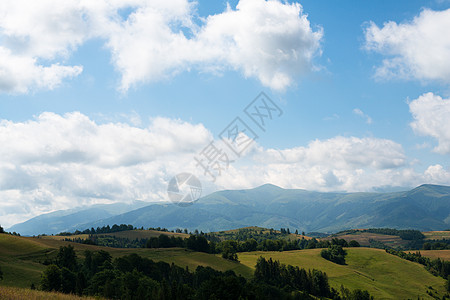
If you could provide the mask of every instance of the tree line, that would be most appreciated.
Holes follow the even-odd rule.
[[[63,240],[68,241],[109,247],[126,248],[138,248],[142,247],[151,248],[168,248],[177,247],[190,249],[196,251],[217,254],[222,254],[223,258],[237,261],[237,257],[236,253],[241,252],[264,251],[284,251],[308,249],[323,248],[328,248],[333,245],[339,245],[343,247],[360,247],[359,243],[355,240],[348,242],[343,239],[335,238],[329,241],[325,240],[320,241],[314,238],[308,240],[304,238],[300,239],[262,239],[260,234],[258,240],[251,238],[244,240],[235,240],[231,239],[225,240],[219,240],[216,236],[196,231],[199,234],[191,234],[188,238],[184,238],[177,236],[169,236],[163,233],[157,237],[134,239],[130,239],[122,237],[109,236],[98,234],[89,234],[88,240],[77,237],[72,238],[68,237]],[[111,227],[107,226],[102,228],[89,230],[89,232],[112,232],[121,228],[128,231],[131,225],[115,225]],[[244,233],[244,235],[237,235],[240,238],[252,236]],[[274,236],[280,235],[280,232],[274,232]],[[271,236],[270,229],[268,235]]]
[[[423,250],[449,250],[450,248],[450,240],[445,240],[430,240],[429,242],[425,242],[422,247]]]
[[[109,226],[109,225],[101,227],[97,227],[95,230],[93,227],[90,229],[86,229],[82,231],[78,230],[74,231],[73,233],[69,232],[62,232],[57,235],[62,236],[67,236],[85,234],[91,234],[91,235],[95,234],[99,234],[112,233],[131,230],[135,230],[137,228],[132,225],[120,224],[121,225],[114,224],[113,226]]]
[[[6,232],[2,226],[0,224],[0,234],[8,234],[16,236],[20,236],[20,234],[15,232]]]
[[[343,251],[341,247],[360,247],[359,243],[355,241],[348,242],[343,239],[339,239],[335,238],[329,241],[318,241],[315,239],[308,240],[304,239],[296,240],[264,240],[258,243],[255,239],[249,239],[245,241],[227,240],[218,242],[208,241],[203,235],[192,235],[188,238],[182,239],[181,237],[169,236],[162,234],[158,237],[153,237],[148,240],[146,244],[147,248],[165,248],[178,247],[187,248],[196,251],[217,254],[222,254],[222,257],[231,260],[238,261],[236,252],[269,251],[283,251],[309,249],[320,248],[328,248],[333,249],[333,255],[331,260],[337,262],[338,260],[334,255],[335,248],[329,248],[337,246]]]
[[[373,228],[369,229],[365,229],[361,231],[365,232],[374,233],[386,235],[392,235],[399,236],[401,239],[406,240],[421,240],[425,239],[425,236],[418,230],[401,230],[389,228]]]
[[[368,292],[359,290],[351,291],[342,287],[340,292],[330,287],[326,273],[316,270],[307,270],[297,267],[287,266],[271,259],[267,260],[261,257],[257,260],[254,277],[249,280],[237,275],[232,271],[221,272],[208,267],[198,266],[194,271],[164,262],[158,262],[133,254],[113,259],[108,252],[101,250],[97,252],[85,251],[83,260],[79,260],[71,245],[60,248],[54,263],[48,266],[42,274],[40,288],[45,291],[55,291],[80,295],[98,296],[113,299],[314,299],[318,297],[327,297],[331,299],[372,299]]]

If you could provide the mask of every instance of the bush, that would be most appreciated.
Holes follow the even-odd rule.
[[[61,271],[58,266],[54,265],[50,265],[44,271],[41,278],[41,287],[43,291],[60,291],[61,287]]]
[[[321,251],[321,255],[323,258],[338,264],[344,265],[345,263],[345,257],[347,253],[340,245],[331,245],[328,249],[324,249]]]
[[[360,246],[359,242],[355,241],[356,240],[351,240],[349,243],[349,247],[360,247]]]

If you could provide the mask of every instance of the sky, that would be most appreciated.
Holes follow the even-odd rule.
[[[7,227],[43,213],[93,204],[135,201],[168,201],[167,188],[169,181],[178,173],[191,173],[201,181],[204,195],[217,190],[252,188],[269,182],[284,188],[346,192],[378,192],[412,188],[424,183],[450,185],[450,1],[314,1],[242,0],[236,1],[144,0],[38,0],[3,0],[0,5],[0,223]]]

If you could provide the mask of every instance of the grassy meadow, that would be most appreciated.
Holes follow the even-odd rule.
[[[347,265],[339,265],[323,259],[320,255],[320,249],[300,250],[281,252],[259,252],[239,253],[238,256],[241,263],[251,268],[254,268],[257,258],[261,256],[278,260],[282,263],[301,267],[307,269],[318,269],[326,272],[329,278],[331,285],[335,288],[339,288],[341,284],[351,289],[356,289],[356,288],[368,290],[376,299],[403,299],[412,298],[417,299],[418,297],[427,299],[431,298],[426,291],[430,291],[437,296],[442,297],[445,293],[444,286],[445,282],[442,278],[433,276],[421,265],[407,261],[393,255],[388,254],[383,250],[368,248],[347,248],[348,254],[346,261]]]

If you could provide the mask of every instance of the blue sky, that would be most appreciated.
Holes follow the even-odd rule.
[[[68,1],[64,4],[47,1],[4,1],[0,6],[0,138],[2,145],[0,164],[0,215],[3,224],[10,225],[41,213],[83,205],[135,200],[166,201],[167,182],[177,173],[189,171],[201,179],[206,193],[221,189],[250,188],[269,182],[283,187],[325,191],[374,191],[413,187],[423,183],[450,184],[450,1],[266,1],[262,0],[220,1],[154,1],[124,0],[113,3]],[[219,138],[219,133],[238,115],[259,135],[241,157],[235,157]],[[283,111],[283,115],[270,121],[264,133],[244,115],[243,109],[261,92],[266,93]],[[233,162],[212,180],[193,160],[212,140]]]

